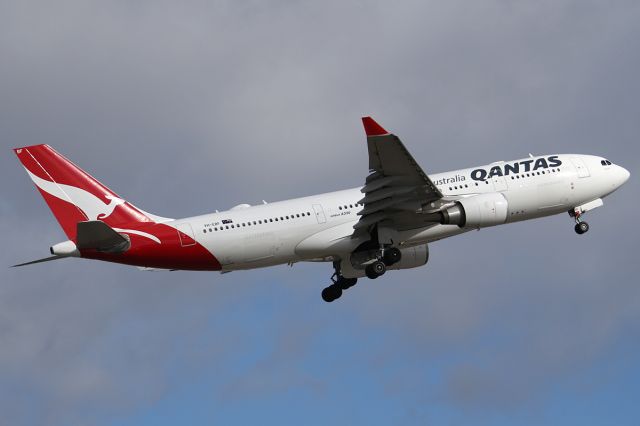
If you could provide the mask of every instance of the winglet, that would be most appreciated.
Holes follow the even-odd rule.
[[[377,123],[374,119],[369,116],[365,116],[367,117],[362,117],[362,120],[367,137],[368,136],[380,136],[389,134],[390,133]]]

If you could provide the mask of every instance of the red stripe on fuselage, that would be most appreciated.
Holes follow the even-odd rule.
[[[130,237],[131,246],[126,252],[118,254],[103,253],[92,250],[81,250],[82,257],[137,266],[168,269],[211,271],[218,271],[222,269],[220,263],[212,253],[196,241],[191,245],[185,246],[181,243],[178,231],[174,228],[165,224],[149,223],[136,223],[129,225],[120,225],[121,233],[126,234]],[[151,234],[159,239],[160,244],[150,238],[123,231],[129,229]]]

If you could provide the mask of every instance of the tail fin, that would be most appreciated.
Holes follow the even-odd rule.
[[[119,197],[112,191],[49,146],[44,144],[13,149],[68,237],[75,242],[78,222],[100,220],[111,226],[118,226],[126,223],[145,222],[153,221],[150,216]]]

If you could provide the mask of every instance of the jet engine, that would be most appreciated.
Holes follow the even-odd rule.
[[[350,258],[343,258],[341,261],[340,269],[343,276],[347,278],[365,277],[365,266],[373,259],[375,259],[378,252],[376,249],[358,251],[351,254]],[[429,253],[427,244],[410,247],[400,248],[401,256],[400,261],[387,267],[388,270],[392,270],[409,269],[425,265],[428,261]]]
[[[508,203],[504,196],[500,193],[489,193],[487,194],[481,194],[457,200],[454,205],[443,210],[432,214],[437,222],[444,224],[451,224],[459,226],[461,228],[478,228],[504,224],[507,218]]]
[[[429,257],[429,252],[427,244],[420,245],[406,248],[400,248],[402,256],[400,261],[388,267],[388,269],[393,270],[408,269],[417,267],[425,265],[428,261]]]

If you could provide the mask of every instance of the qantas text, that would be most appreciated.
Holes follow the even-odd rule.
[[[494,176],[504,176],[526,172],[535,171],[541,169],[546,169],[550,167],[559,167],[563,162],[556,156],[550,156],[546,158],[542,158],[525,160],[513,163],[506,163],[494,166],[489,169],[474,169],[471,173],[471,179],[478,181],[483,181]]]

